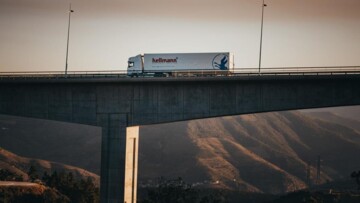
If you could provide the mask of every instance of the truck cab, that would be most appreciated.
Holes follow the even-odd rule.
[[[132,57],[129,58],[128,61],[127,75],[132,77],[136,76],[136,77],[142,74],[143,74],[143,56],[144,55],[140,54],[139,55]]]

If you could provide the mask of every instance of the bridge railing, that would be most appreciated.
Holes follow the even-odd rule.
[[[68,78],[77,77],[75,78],[84,77],[126,77],[127,71],[125,70],[107,70],[103,71],[68,71],[66,75],[64,71],[39,71],[19,72],[0,72],[0,77],[6,78],[7,77],[15,78],[17,77],[36,78],[40,77],[45,78],[59,78],[70,77]]]
[[[330,67],[279,67],[261,68],[259,72],[259,68],[240,68],[242,69],[236,68],[234,70],[234,74],[250,74],[271,75],[293,75],[312,74],[316,75],[321,74],[343,74],[360,73],[360,66],[334,66]]]
[[[197,71],[194,70],[190,71],[181,71],[165,70],[162,72],[172,72],[171,76],[176,77],[199,77],[236,76],[250,76],[273,75],[327,75],[350,74],[360,74],[360,66],[333,66],[329,67],[281,67],[261,68],[259,73],[259,68],[234,68],[232,72],[215,70],[211,71],[205,71],[201,70]],[[22,72],[0,72],[0,79],[9,78],[17,79],[18,78],[87,78],[123,78],[127,77],[127,70],[105,70],[103,71],[68,71],[66,75],[64,71],[44,71]]]

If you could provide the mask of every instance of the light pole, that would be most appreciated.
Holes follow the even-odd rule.
[[[75,11],[71,10],[71,2],[69,8],[69,13],[68,26],[67,41],[66,57],[65,72],[65,76],[67,75],[68,63],[68,54],[69,42],[70,26],[71,13]]]
[[[261,29],[260,42],[260,46],[259,61],[259,68],[258,73],[260,74],[261,65],[262,49],[262,45],[263,31],[263,27],[264,11],[264,7],[266,7],[267,6],[264,1],[264,0],[262,2],[262,10],[261,25]]]

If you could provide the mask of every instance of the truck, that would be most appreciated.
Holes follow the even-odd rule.
[[[128,61],[127,75],[131,77],[145,76],[160,77],[167,77],[183,75],[189,75],[193,76],[204,75],[226,75],[232,73],[234,69],[234,55],[230,52],[219,52],[215,53],[169,53],[147,54],[140,54],[129,58]]]

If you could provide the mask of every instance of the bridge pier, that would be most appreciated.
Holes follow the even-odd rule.
[[[138,160],[139,138],[139,126],[135,126],[133,127],[127,127],[126,132],[126,149],[125,170],[124,195],[124,202],[127,203],[136,203],[137,197],[137,187],[138,165]]]
[[[126,136],[126,122],[127,114],[101,114],[97,116],[100,126],[102,126],[102,133],[101,156],[101,178],[100,199],[102,203],[122,203],[124,199],[124,189],[123,185],[124,181],[124,176]]]

